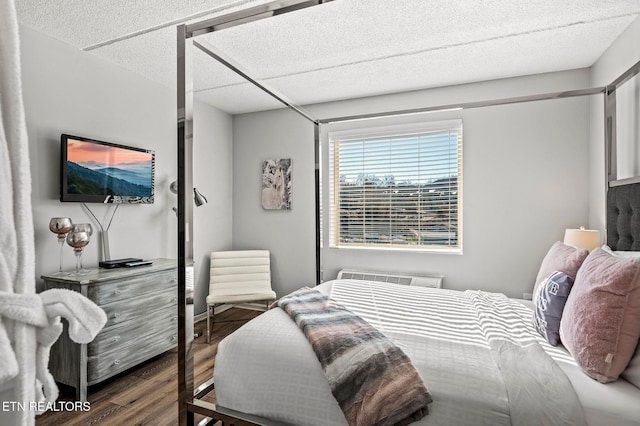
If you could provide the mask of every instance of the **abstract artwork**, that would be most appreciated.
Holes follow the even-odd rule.
[[[262,190],[261,195],[262,203],[262,207],[267,210],[291,210],[291,183],[292,159],[288,158],[284,159],[265,160],[262,164]]]

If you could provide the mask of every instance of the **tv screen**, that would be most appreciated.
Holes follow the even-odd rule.
[[[154,187],[155,155],[154,151],[63,134],[61,138],[61,191],[60,200],[64,202],[119,203],[137,203],[148,204],[154,202]]]

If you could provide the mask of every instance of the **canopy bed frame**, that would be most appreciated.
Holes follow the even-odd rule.
[[[603,94],[605,106],[605,155],[607,174],[606,188],[640,182],[640,177],[618,180],[615,162],[616,154],[616,89],[640,72],[640,62],[635,64],[609,85],[601,87],[508,98],[433,106],[403,110],[384,111],[371,114],[317,118],[301,107],[296,105],[255,79],[227,58],[223,58],[208,41],[196,40],[198,36],[255,21],[326,3],[332,0],[281,0],[187,25],[180,25],[177,29],[177,62],[178,66],[177,95],[178,221],[178,308],[179,322],[178,345],[178,361],[179,425],[190,425],[194,424],[194,413],[202,414],[212,419],[237,425],[259,423],[259,419],[222,412],[213,404],[205,402],[199,399],[213,389],[213,378],[194,391],[193,354],[193,214],[190,189],[193,185],[193,107],[192,54],[194,46],[257,87],[313,124],[315,155],[315,220],[316,278],[317,284],[321,283],[320,209],[320,127],[325,124],[374,118],[451,110],[458,110],[555,99]]]

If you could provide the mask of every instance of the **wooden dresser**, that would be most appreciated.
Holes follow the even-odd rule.
[[[50,370],[57,382],[75,387],[78,401],[87,401],[87,385],[93,385],[174,347],[177,343],[177,261],[169,259],[154,259],[152,265],[111,269],[92,269],[87,274],[65,276],[43,275],[44,289],[63,288],[77,291],[89,298],[104,310],[108,318],[106,325],[90,344],[78,344],[70,340],[67,330],[67,323],[63,319],[64,331],[52,348],[49,365]]]

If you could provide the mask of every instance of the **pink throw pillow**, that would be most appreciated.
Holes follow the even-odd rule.
[[[640,336],[640,259],[622,258],[613,256],[598,248],[591,252],[578,271],[575,282],[564,309],[560,327],[561,341],[573,356],[580,367],[587,375],[603,383],[615,381],[628,365],[633,355]]]
[[[534,286],[533,295],[537,294],[538,287],[555,271],[563,272],[574,279],[580,267],[590,252],[586,250],[569,246],[557,241],[552,246],[544,258],[540,267]]]

